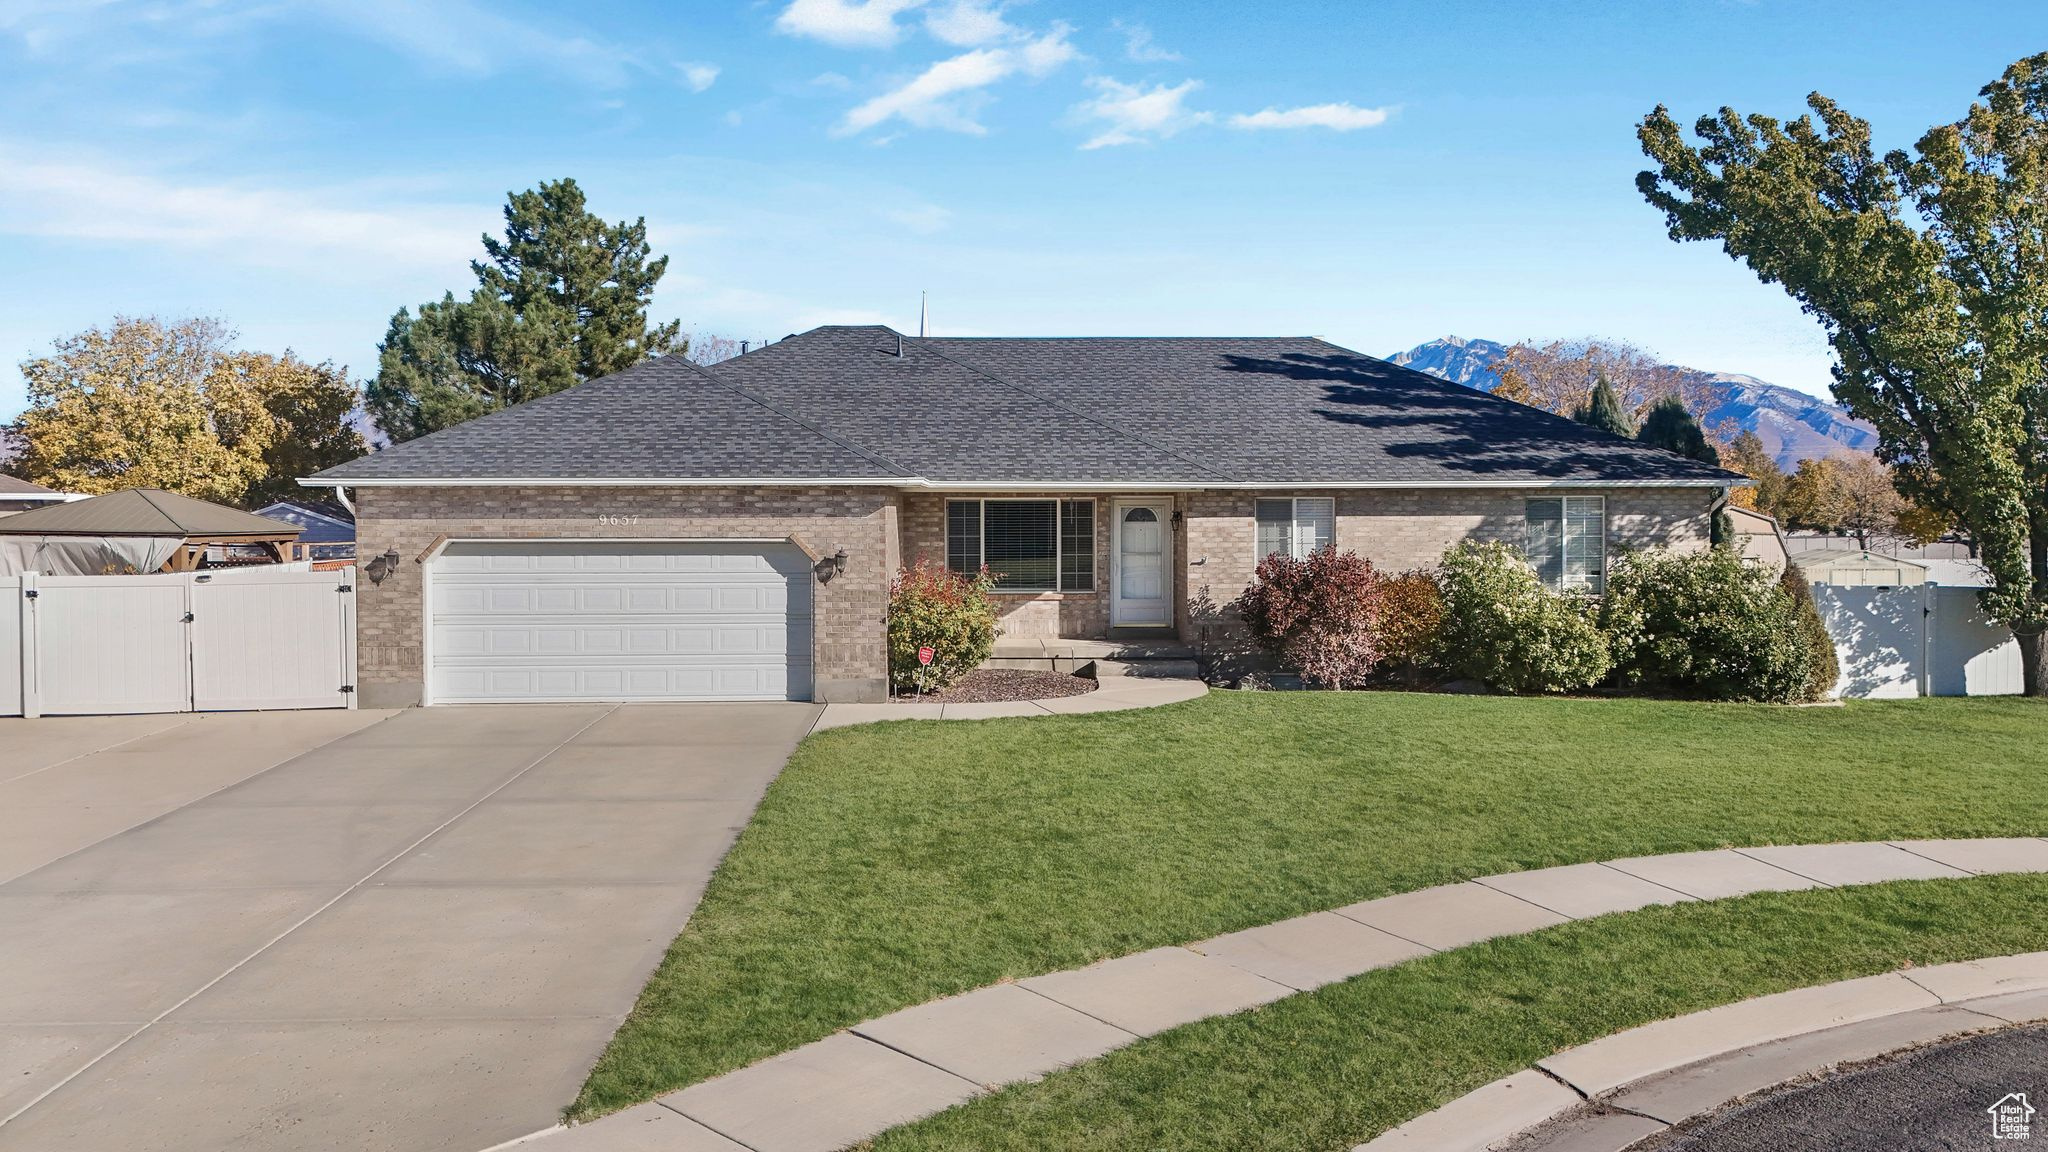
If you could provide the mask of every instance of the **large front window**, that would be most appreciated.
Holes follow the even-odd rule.
[[[1605,542],[1604,497],[1538,497],[1526,500],[1527,557],[1547,587],[1601,593],[1604,580]]]
[[[1277,552],[1297,558],[1305,558],[1317,550],[1334,546],[1334,498],[1259,499],[1255,503],[1257,560]]]
[[[1094,500],[980,499],[947,501],[947,567],[954,572],[973,572],[985,567],[997,580],[998,592],[1085,592],[1094,590]]]

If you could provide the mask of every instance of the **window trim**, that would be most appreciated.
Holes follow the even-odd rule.
[[[1524,498],[1524,531],[1523,554],[1541,577],[1541,570],[1529,550],[1529,506],[1536,503],[1558,503],[1558,524],[1559,576],[1556,584],[1543,580],[1544,586],[1558,592],[1585,592],[1598,597],[1605,592],[1609,555],[1608,539],[1610,528],[1605,495],[1560,495],[1530,496]],[[1589,501],[1598,505],[1598,568],[1591,578],[1573,584],[1569,567],[1569,527],[1574,502],[1583,505]]]
[[[1296,554],[1296,531],[1301,519],[1299,504],[1305,500],[1327,502],[1330,507],[1331,536],[1325,547],[1335,550],[1337,546],[1338,515],[1335,496],[1256,496],[1253,501],[1253,561],[1254,567],[1279,550],[1261,551],[1259,544],[1259,525],[1258,506],[1262,503],[1288,502],[1290,509],[1288,528],[1288,546],[1286,554],[1295,559],[1307,559],[1307,553]]]
[[[999,582],[994,590],[995,595],[1084,595],[1097,593],[1101,582],[1097,570],[1100,560],[1100,526],[1096,497],[1038,496],[1012,496],[1008,497],[949,497],[945,499],[942,519],[949,571],[951,567],[950,545],[951,509],[955,504],[973,504],[977,506],[977,521],[975,561],[977,569],[986,567],[987,505],[1010,503],[1054,503],[1052,527],[1054,585],[1050,587],[1006,587]],[[1084,504],[1088,506],[1090,552],[1089,587],[1084,589],[1067,587],[1065,566],[1066,554],[1063,514],[1069,504]]]

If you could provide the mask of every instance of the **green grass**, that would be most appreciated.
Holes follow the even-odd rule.
[[[888,1011],[966,989],[1475,875],[1632,855],[1744,844],[2039,833],[2048,827],[2048,708],[2022,700],[1953,700],[1803,709],[1628,700],[1532,700],[1376,693],[1221,694],[1155,711],[981,723],[901,723],[830,731],[806,741],[776,784],[587,1083],[571,1114],[588,1117],[730,1070]]]
[[[1198,1022],[1030,1085],[1020,1085],[879,1137],[875,1152],[1125,1152],[1207,1152],[1221,1148],[1259,1152],[1340,1151],[1554,1052],[1622,1029],[1744,998],[1914,966],[2048,948],[2048,876],[2013,876],[1771,895],[1626,913],[1429,957],[1232,1017]]]

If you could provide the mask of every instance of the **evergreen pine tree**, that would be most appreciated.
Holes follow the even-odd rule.
[[[395,443],[624,369],[646,357],[687,350],[676,321],[650,327],[646,316],[649,300],[668,263],[667,256],[651,259],[643,220],[610,224],[588,211],[583,193],[571,178],[508,196],[504,238],[483,237],[487,259],[471,262],[478,285],[465,300],[447,292],[441,300],[395,314],[380,347],[379,373],[366,389],[366,406]]]
[[[1589,400],[1574,413],[1574,419],[1581,423],[1624,437],[1633,436],[1634,428],[1611,382],[1603,374],[1598,380]]]
[[[1720,464],[1720,455],[1715,446],[1708,441],[1696,418],[1690,413],[1677,395],[1666,395],[1650,407],[1636,436],[1638,441],[1668,450],[1688,458],[1716,465]]]

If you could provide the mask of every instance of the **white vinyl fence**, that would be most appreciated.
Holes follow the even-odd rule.
[[[2010,631],[1983,618],[1975,589],[1932,584],[1886,587],[1846,587],[1815,583],[1812,593],[1835,642],[1841,673],[1834,695],[1855,698],[2018,694],[2022,689],[2022,669],[2017,643]]]
[[[354,707],[354,569],[320,572],[266,566],[190,573],[125,576],[53,576],[32,573],[0,579],[0,593],[14,603],[0,613],[0,715],[93,714]]]

